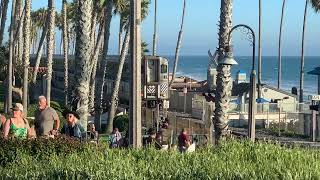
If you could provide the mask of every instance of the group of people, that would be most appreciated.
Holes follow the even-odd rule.
[[[148,131],[149,136],[145,139],[144,140],[144,145],[147,146],[152,146],[156,148],[157,149],[163,149],[163,136],[162,131],[155,132],[157,131],[153,128],[150,128]],[[186,129],[182,129],[181,132],[178,137],[178,150],[181,152],[193,151],[193,150],[195,147],[195,145],[190,139]]]
[[[47,105],[47,101],[45,96],[39,96],[38,101],[38,108],[35,113],[34,127],[30,127],[29,123],[24,114],[24,109],[22,103],[15,103],[11,109],[12,113],[11,117],[7,120],[4,116],[0,116],[1,122],[1,128],[3,133],[3,137],[6,138],[13,137],[22,139],[36,137],[51,137],[55,136],[59,134],[60,122],[59,116],[55,110]],[[87,135],[84,129],[78,122],[80,118],[76,112],[68,110],[63,113],[67,123],[61,128],[61,134],[74,138],[78,138],[80,139]],[[90,133],[91,139],[96,138],[97,136],[97,131],[95,131],[94,124],[89,124]]]

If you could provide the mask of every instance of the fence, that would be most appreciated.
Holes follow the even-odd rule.
[[[256,111],[255,115],[257,128],[279,128],[283,130],[290,131],[299,134],[310,135],[311,121],[312,117],[312,113],[309,109],[309,104],[301,103],[283,103],[279,104],[275,103],[256,103]],[[240,104],[230,103],[229,106],[228,119],[229,117],[229,125],[232,127],[248,127],[248,116],[249,104]],[[192,105],[192,117],[203,120],[208,118],[207,115],[204,119],[204,115],[206,115],[206,111],[210,103],[206,102],[206,101],[194,99]],[[320,129],[320,120],[317,120],[317,129]],[[213,114],[213,110],[211,113],[210,118]],[[318,132],[319,136],[320,138],[320,132]]]

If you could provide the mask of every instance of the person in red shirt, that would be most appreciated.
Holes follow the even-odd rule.
[[[178,138],[178,143],[179,151],[181,152],[185,152],[188,148],[190,145],[190,141],[186,130],[184,129],[182,129],[181,133]]]

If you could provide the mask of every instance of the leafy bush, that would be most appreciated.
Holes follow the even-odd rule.
[[[114,127],[117,127],[118,128],[120,132],[127,132],[129,128],[129,119],[128,115],[121,115],[116,117],[115,116],[114,123]]]
[[[4,179],[10,178],[11,179],[318,179],[320,176],[320,160],[319,151],[313,150],[294,148],[289,149],[277,145],[261,143],[239,142],[230,142],[217,147],[208,147],[189,154],[181,154],[175,151],[164,152],[151,149],[102,149],[90,147],[86,147],[82,150],[77,147],[73,147],[69,149],[68,153],[51,153],[58,148],[48,149],[50,156],[46,156],[46,151],[33,151],[29,153],[12,148],[7,150],[15,153],[15,159],[5,166],[0,166],[0,177]],[[42,152],[46,158],[38,158]],[[47,142],[51,148],[57,145],[51,145],[52,142]]]
[[[299,138],[306,139],[310,137],[307,135],[297,133],[293,131],[288,130],[280,129],[280,132],[281,136],[293,138]],[[266,129],[264,130],[270,133],[270,134],[274,136],[278,136],[279,134],[279,128],[269,128],[271,129]]]
[[[29,140],[18,140],[20,139],[6,140],[0,137],[0,145],[1,143],[0,152],[0,165],[4,167],[13,162],[18,161],[18,153],[22,153],[31,157],[37,160],[48,160],[54,154],[60,156],[64,156],[70,154],[74,152],[74,150],[81,151],[85,149],[86,145],[77,140],[63,137],[52,139],[47,139],[41,138]]]

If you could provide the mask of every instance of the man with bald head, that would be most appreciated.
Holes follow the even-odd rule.
[[[58,115],[54,109],[48,106],[47,105],[47,101],[45,96],[39,96],[38,101],[38,110],[36,110],[35,115],[35,125],[36,135],[39,136],[45,136],[56,135],[60,125],[60,121]]]

